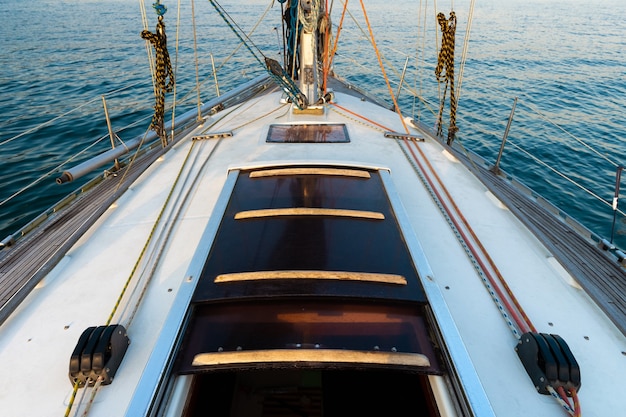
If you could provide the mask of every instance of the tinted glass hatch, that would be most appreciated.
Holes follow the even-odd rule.
[[[424,303],[426,298],[396,221],[379,174],[375,171],[310,167],[291,168],[240,172],[225,214],[206,262],[193,298],[194,303],[245,297],[308,296],[339,296],[402,300]],[[216,280],[220,276],[240,273],[254,273],[253,278]],[[378,275],[402,278],[397,282],[377,282]],[[347,273],[336,277],[332,279],[333,271]],[[306,271],[320,271],[309,276]],[[362,273],[363,279],[352,273]],[[315,279],[322,274],[325,279]]]

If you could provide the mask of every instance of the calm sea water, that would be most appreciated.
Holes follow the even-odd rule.
[[[610,238],[613,212],[609,204],[613,197],[616,165],[626,163],[626,123],[623,116],[626,102],[626,3],[621,0],[477,0],[461,91],[458,120],[460,143],[494,162],[515,96],[520,98],[501,167],[599,235]],[[11,233],[82,183],[58,186],[53,182],[61,170],[110,147],[101,98],[105,94],[114,129],[124,141],[144,132],[149,123],[153,98],[144,42],[138,35],[143,28],[140,3],[123,0],[5,0],[0,11],[0,36],[4,44],[0,59],[0,156],[3,170],[0,185],[0,239]],[[434,6],[420,11],[415,0],[364,0],[377,42],[386,58],[387,70],[395,90],[406,58],[409,64],[400,101],[405,112],[433,126],[439,98],[433,73],[436,57]],[[210,57],[214,56],[221,91],[261,72],[257,63],[243,47],[225,62],[238,42],[207,1],[195,3],[202,99],[215,96]],[[359,2],[352,1],[349,7],[358,24],[347,16],[335,68],[340,75],[377,93],[387,91],[370,45],[360,28],[365,28]],[[178,50],[177,96],[193,107],[195,74],[190,4],[183,5],[179,29],[175,1],[161,1],[169,7],[166,19],[170,54]],[[269,15],[250,38],[265,55],[280,59],[280,3],[267,0],[238,1],[220,1],[245,31],[250,31],[266,9]],[[456,59],[459,63],[469,14],[469,0],[453,2],[458,19]],[[617,216],[615,241],[626,248],[626,220],[621,213]],[[156,18],[148,2],[149,29],[154,30]],[[22,133],[62,115],[66,116],[27,134]],[[447,14],[451,6],[440,0],[437,5]],[[335,13],[341,10],[341,2],[335,1]],[[97,140],[101,140],[85,152],[84,148]],[[24,188],[41,177],[36,186]],[[419,94],[423,100],[416,100],[411,93]],[[177,30],[181,41],[176,48]]]

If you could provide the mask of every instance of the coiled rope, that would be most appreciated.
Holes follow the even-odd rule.
[[[440,105],[437,126],[437,135],[441,136],[442,132],[442,122],[443,112],[447,91],[450,90],[450,123],[449,121],[447,144],[449,145],[453,142],[457,130],[456,119],[457,104],[454,83],[454,58],[456,22],[457,23],[455,12],[452,11],[448,20],[442,12],[436,16],[442,32],[442,37],[441,48],[438,57],[438,62],[435,70],[435,74],[438,82],[446,84]]]
[[[150,128],[155,131],[160,138],[163,146],[167,146],[167,135],[164,126],[165,100],[165,94],[172,91],[175,83],[175,78],[167,48],[167,41],[163,19],[163,15],[159,14],[155,33],[146,30],[141,31],[141,37],[152,44],[155,50],[156,54],[155,85],[155,100],[154,113]]]

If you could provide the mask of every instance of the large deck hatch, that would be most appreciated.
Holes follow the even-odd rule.
[[[232,301],[242,297],[260,299],[300,296],[313,297],[328,296],[426,303],[424,292],[384,188],[379,172],[372,170],[330,167],[285,167],[240,172],[212,247],[204,265],[193,299],[194,304],[218,301]]]
[[[287,367],[322,369],[364,367],[406,369],[423,373],[440,373],[437,355],[428,330],[425,294],[384,187],[381,175],[377,170],[312,166],[263,169],[239,172],[224,214],[203,267],[192,301],[191,315],[178,353],[177,372],[187,374],[218,370]]]

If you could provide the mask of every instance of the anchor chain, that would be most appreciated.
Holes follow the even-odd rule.
[[[448,20],[442,12],[437,15],[437,19],[442,32],[442,36],[441,49],[438,56],[438,62],[435,70],[435,74],[438,82],[446,84],[440,106],[438,115],[437,130],[437,135],[441,136],[442,132],[442,118],[444,105],[448,88],[450,91],[450,121],[448,131],[447,145],[449,145],[453,142],[457,130],[456,121],[456,114],[457,106],[454,83],[454,58],[456,22],[457,23],[455,12],[452,11]]]
[[[163,21],[163,16],[157,8],[158,18],[158,22],[154,33],[147,30],[141,31],[141,37],[151,43],[155,49],[156,55],[155,88],[155,100],[154,113],[150,128],[155,131],[160,138],[163,146],[167,146],[167,135],[164,126],[165,100],[165,94],[172,91],[175,83],[175,79],[167,47],[167,42],[165,30],[165,25]]]

